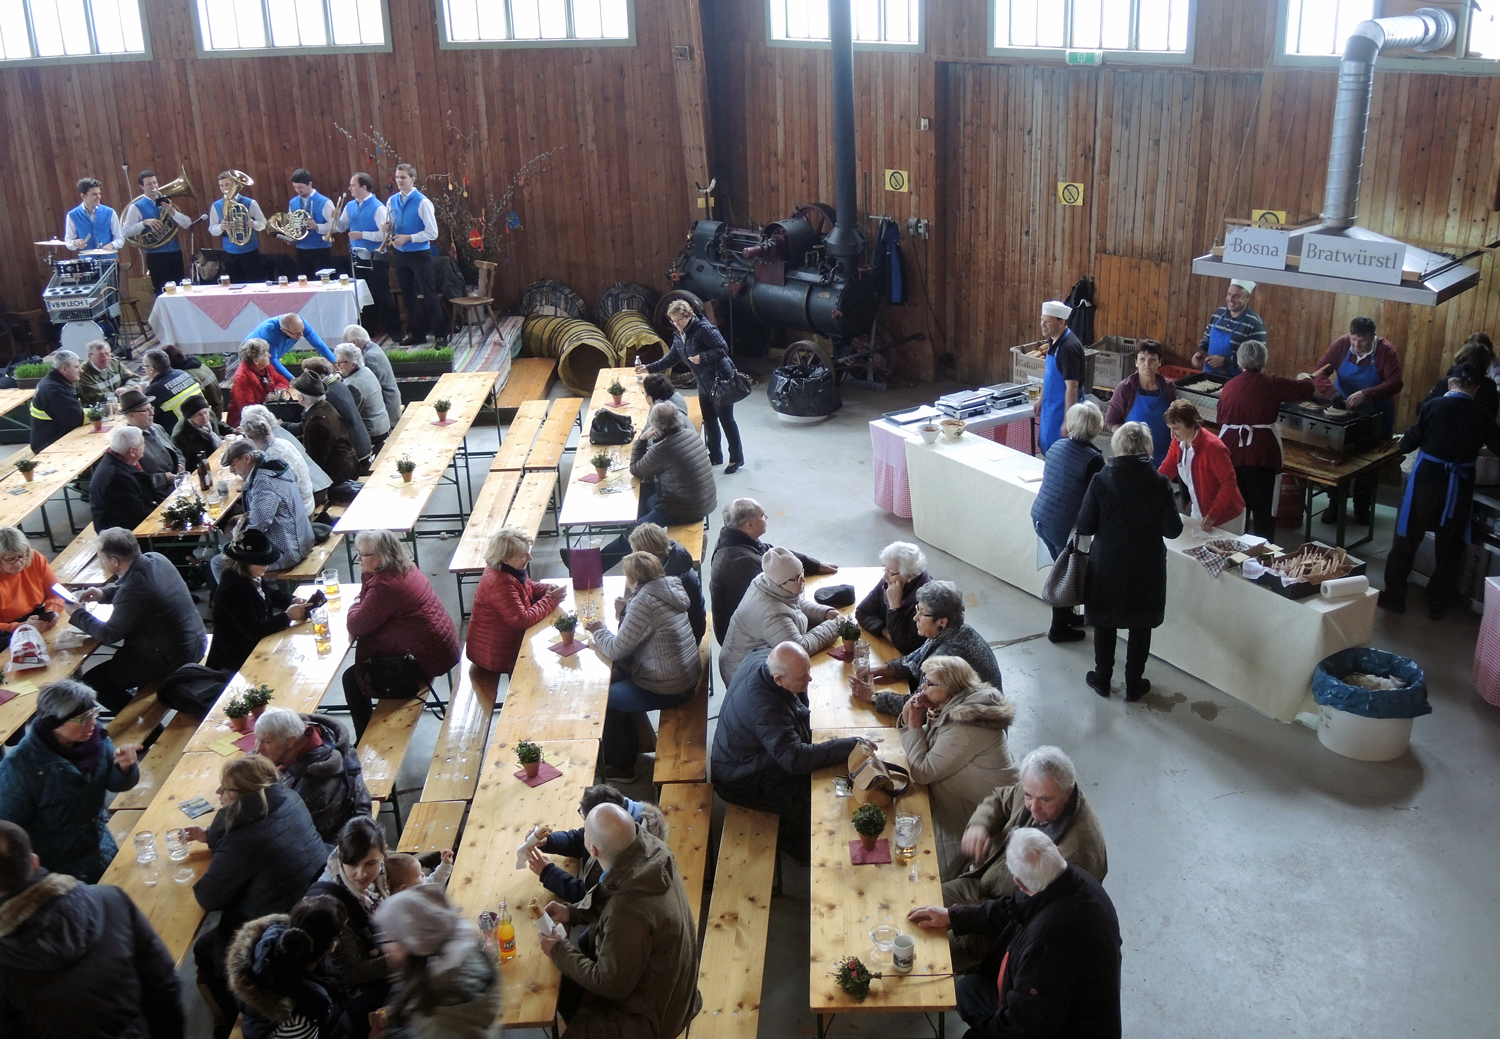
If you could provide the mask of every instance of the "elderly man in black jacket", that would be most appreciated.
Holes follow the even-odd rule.
[[[133,530],[164,500],[165,494],[156,488],[141,465],[145,449],[143,432],[133,426],[121,424],[111,430],[109,445],[96,466],[89,485],[90,510],[96,532],[115,527]]]
[[[722,644],[733,614],[751,583],[762,571],[762,559],[772,546],[761,539],[767,528],[767,513],[754,498],[738,498],[725,507],[722,514],[723,522],[712,556],[710,594],[716,639]],[[802,563],[805,575],[836,573],[838,566],[822,563],[809,556],[793,552]]]
[[[24,830],[11,822],[0,822],[0,1033],[40,1039],[182,1039],[184,1019],[175,967],[166,948],[133,902],[118,887],[84,885],[73,877],[42,870]]]
[[[82,363],[78,355],[68,350],[57,350],[53,356],[53,367],[38,383],[30,403],[30,423],[29,446],[34,453],[41,451],[83,423],[83,408],[75,388],[82,375]]]
[[[271,707],[262,714],[255,725],[256,751],[278,766],[282,783],[297,792],[306,806],[321,837],[329,844],[335,844],[344,825],[354,815],[369,816],[372,799],[363,781],[361,765],[349,732],[338,720],[323,714],[300,714],[287,708]]]
[[[907,917],[921,928],[951,930],[956,935],[981,933],[1006,936],[1000,961],[956,980],[958,1010],[974,1039],[1021,1039],[1034,1036],[1068,1036],[1072,1039],[1119,1039],[1122,1032],[1120,1005],[1121,941],[1115,908],[1100,884],[1087,871],[1068,863],[1053,842],[1039,829],[1021,828],[1012,831],[1005,854],[1018,894],[973,905],[914,908]]]
[[[845,760],[861,739],[851,737],[813,743],[807,692],[812,667],[807,652],[791,641],[751,653],[740,663],[721,708],[712,751],[714,789],[725,802],[780,815],[780,848],[796,861],[805,864],[810,860],[810,777],[815,771]]]
[[[205,625],[191,594],[174,565],[158,552],[142,553],[132,531],[115,526],[98,533],[98,554],[106,576],[117,578],[104,589],[89,589],[78,596],[84,602],[104,601],[115,606],[109,619],[102,622],[81,605],[73,608],[69,619],[73,626],[107,645],[119,645],[114,657],[84,673],[81,679],[95,690],[103,706],[116,713],[128,703],[136,686],[164,678],[183,665],[200,661],[205,651]]]

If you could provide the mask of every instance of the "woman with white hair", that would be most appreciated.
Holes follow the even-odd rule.
[[[358,597],[348,608],[346,624],[356,648],[355,664],[344,672],[342,683],[357,738],[361,737],[374,709],[370,698],[407,698],[417,696],[435,677],[451,670],[458,662],[460,654],[457,632],[445,606],[395,533],[385,530],[367,530],[356,534],[355,545],[362,578]]]
[[[951,880],[961,872],[966,860],[961,848],[964,831],[975,809],[998,787],[1015,783],[1016,775],[1007,746],[1006,733],[1014,718],[1014,709],[1000,691],[984,683],[966,661],[956,656],[931,656],[921,665],[923,680],[918,692],[907,700],[900,719],[900,740],[913,781],[927,785],[933,813],[941,880]]]
[[[1077,533],[1093,537],[1087,565],[1086,621],[1095,628],[1095,668],[1086,675],[1086,683],[1099,695],[1108,699],[1115,657],[1117,629],[1129,630],[1125,675],[1126,701],[1138,701],[1151,687],[1143,674],[1151,643],[1151,631],[1164,622],[1167,576],[1165,539],[1180,536],[1183,525],[1166,478],[1151,466],[1151,433],[1144,423],[1126,422],[1112,437],[1114,456],[1089,485],[1079,510]]]
[[[550,615],[566,597],[566,589],[560,585],[543,584],[532,579],[529,573],[533,540],[523,531],[506,526],[491,536],[485,552],[486,566],[476,592],[467,634],[467,652],[471,665],[498,674],[509,674],[513,671],[526,630]]]
[[[354,398],[360,419],[370,435],[372,450],[378,452],[391,428],[380,384],[374,373],[366,367],[362,351],[354,344],[342,343],[335,348],[335,366]]]
[[[1102,429],[1102,418],[1092,402],[1081,402],[1068,409],[1065,424],[1068,435],[1052,444],[1046,454],[1042,483],[1032,507],[1031,515],[1038,537],[1055,561],[1061,552],[1076,523],[1079,506],[1090,481],[1104,466],[1103,453],[1092,443]],[[1074,625],[1077,616],[1070,607],[1053,607],[1048,639],[1054,643],[1081,641],[1086,635]]]
[[[855,618],[862,628],[874,635],[886,639],[902,654],[911,652],[926,640],[917,632],[915,620],[918,590],[930,580],[925,553],[915,544],[898,541],[886,546],[878,556],[884,570],[882,577],[856,607]]]
[[[30,624],[42,632],[50,630],[57,622],[64,609],[64,602],[52,589],[59,582],[46,558],[33,550],[27,537],[17,526],[0,527],[0,632],[9,633],[22,623]]]
[[[1227,449],[1245,505],[1250,532],[1268,540],[1274,540],[1276,523],[1273,505],[1277,481],[1283,466],[1283,457],[1277,425],[1282,404],[1311,399],[1316,388],[1310,379],[1289,379],[1264,373],[1268,350],[1260,340],[1248,340],[1240,345],[1237,356],[1241,373],[1230,380],[1221,391],[1217,413],[1219,436]]]
[[[678,363],[687,363],[696,381],[702,417],[704,438],[712,465],[721,464],[720,425],[728,443],[729,463],[724,470],[726,475],[735,473],[744,463],[740,433],[734,418],[732,404],[718,404],[714,398],[715,386],[733,379],[735,372],[728,345],[719,331],[706,317],[695,312],[691,305],[679,298],[668,305],[668,317],[676,330],[671,348],[662,359],[636,368],[639,375],[667,371]]]

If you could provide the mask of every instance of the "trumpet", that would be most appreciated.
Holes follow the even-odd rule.
[[[253,178],[240,170],[230,170],[227,177],[231,182],[231,188],[224,193],[221,221],[224,237],[237,246],[247,245],[255,233],[249,207],[238,199],[238,193],[254,184]]]
[[[395,220],[392,218],[388,218],[383,228],[384,236],[379,247],[376,251],[377,254],[383,254],[387,252],[389,247],[392,243],[395,233]]]

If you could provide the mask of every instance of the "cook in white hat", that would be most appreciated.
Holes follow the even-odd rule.
[[[1057,440],[1065,436],[1064,424],[1067,411],[1082,398],[1085,375],[1085,354],[1083,345],[1066,324],[1072,309],[1064,303],[1053,300],[1042,303],[1040,323],[1045,342],[1046,370],[1041,397],[1034,406],[1034,412],[1038,417],[1037,439],[1042,455]]]
[[[1266,328],[1259,315],[1249,308],[1250,297],[1257,283],[1243,279],[1232,279],[1229,284],[1224,305],[1215,311],[1208,324],[1192,359],[1193,366],[1208,372],[1232,377],[1238,374],[1237,353],[1240,345],[1247,340],[1266,341]]]

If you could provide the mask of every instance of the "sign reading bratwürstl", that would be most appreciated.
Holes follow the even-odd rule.
[[[1288,232],[1252,226],[1238,226],[1226,231],[1223,260],[1227,263],[1279,270],[1286,266],[1287,244],[1290,236]]]
[[[1394,285],[1401,283],[1406,247],[1400,243],[1363,240],[1324,235],[1306,235],[1303,240],[1300,268],[1301,273],[1356,279]]]

